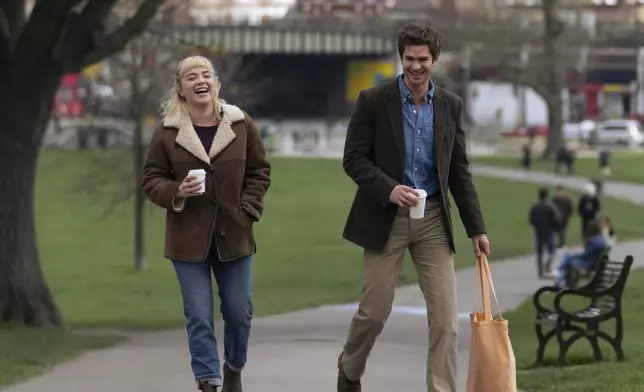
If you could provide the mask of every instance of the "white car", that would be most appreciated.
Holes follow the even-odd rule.
[[[603,145],[617,144],[620,145],[627,145],[632,147],[644,144],[644,132],[639,121],[633,120],[622,120],[617,119],[613,120],[607,120],[598,124],[596,131],[596,140],[598,144]]]

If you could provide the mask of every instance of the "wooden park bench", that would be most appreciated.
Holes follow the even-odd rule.
[[[559,355],[558,362],[559,366],[564,366],[566,362],[566,352],[578,339],[587,338],[593,350],[594,361],[602,361],[602,355],[598,342],[598,338],[602,338],[612,346],[617,356],[618,361],[624,361],[624,354],[622,349],[623,331],[623,320],[621,306],[622,295],[633,261],[633,257],[628,255],[623,262],[614,262],[605,257],[599,261],[595,274],[590,282],[582,287],[571,289],[561,289],[555,286],[546,286],[539,289],[534,295],[533,300],[537,313],[535,321],[535,329],[538,340],[538,346],[536,360],[538,366],[544,366],[544,354],[547,343],[555,336],[559,346]],[[583,308],[572,312],[564,310],[561,305],[563,299],[575,296],[586,298],[590,300],[590,304]],[[599,329],[601,323],[614,319],[616,323],[615,336],[611,336],[605,332]],[[556,293],[553,308],[546,307],[540,301],[541,295],[547,292]],[[572,336],[565,340],[564,334],[571,332]]]

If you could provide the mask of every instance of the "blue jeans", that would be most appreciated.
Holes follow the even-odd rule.
[[[221,371],[214,325],[214,307],[211,270],[214,274],[217,284],[224,324],[224,360],[232,370],[239,371],[244,367],[247,361],[247,353],[253,309],[252,302],[252,256],[247,256],[233,261],[223,262],[219,261],[215,252],[212,252],[204,262],[194,262],[172,261],[181,287],[183,301],[184,313],[188,322],[187,331],[192,371],[197,381],[208,382],[214,385],[221,385]]]
[[[566,283],[566,277],[570,270],[575,269],[580,269],[590,267],[584,261],[582,257],[582,252],[575,253],[566,254],[559,265],[558,270],[557,277],[554,284],[558,287],[565,287]]]

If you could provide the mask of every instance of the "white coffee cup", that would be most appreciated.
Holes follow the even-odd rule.
[[[188,175],[190,176],[194,176],[201,181],[201,187],[200,192],[202,195],[205,191],[205,177],[206,173],[204,169],[194,169],[189,171]]]
[[[409,208],[410,218],[413,219],[422,219],[424,216],[426,202],[427,194],[425,190],[419,189],[414,190],[419,194],[418,201],[417,205]]]

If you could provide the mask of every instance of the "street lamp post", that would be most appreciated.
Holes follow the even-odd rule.
[[[637,55],[636,74],[637,78],[636,115],[640,116],[644,115],[644,47],[639,47]]]

